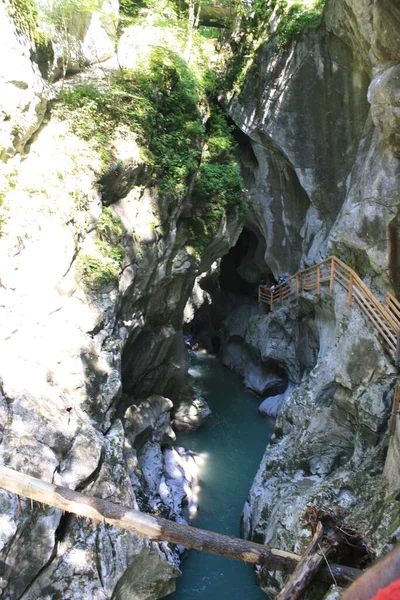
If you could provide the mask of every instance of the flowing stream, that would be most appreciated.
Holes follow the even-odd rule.
[[[192,450],[200,455],[201,468],[200,475],[201,482],[198,500],[200,509],[190,524],[198,527],[229,535],[240,536],[240,516],[248,493],[273,429],[274,421],[260,417],[257,410],[260,400],[252,394],[245,391],[239,378],[219,363],[214,356],[193,353],[189,372],[195,379],[195,387],[207,401],[213,413],[199,431],[177,434],[177,445]],[[177,591],[168,597],[172,600],[206,599],[211,600],[266,600],[267,596],[254,584],[254,571],[250,565],[227,558],[199,552],[191,551],[183,566],[183,576],[177,579]]]

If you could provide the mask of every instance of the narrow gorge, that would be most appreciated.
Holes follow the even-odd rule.
[[[400,299],[400,8],[395,0],[226,0],[217,4],[158,0],[1,0],[0,5],[0,299],[0,464],[55,484],[183,524],[202,518],[202,498],[214,494],[211,480],[204,479],[199,439],[232,454],[238,482],[236,529],[225,532],[301,555],[311,540],[311,530],[302,527],[302,514],[313,505],[335,510],[368,541],[368,553],[345,552],[334,561],[364,569],[371,557],[385,555],[400,537],[399,431],[389,432],[398,369],[394,353],[340,286],[322,285],[319,294],[306,290],[272,306],[259,302],[259,283],[270,286],[334,255],[355,271],[383,306],[388,293]],[[234,580],[196,594],[176,581],[185,569],[185,549],[42,505],[0,489],[0,599],[5,600],[150,600],[163,597],[233,598]],[[252,590],[241,597],[276,597],[288,575],[256,566]],[[200,389],[189,367],[189,348],[205,366],[219,360],[221,392]],[[331,584],[312,583],[304,598],[338,600],[345,590]],[[242,380],[244,409],[222,374]],[[228,415],[243,410],[243,426],[235,430]],[[253,435],[255,463],[241,444]],[[235,476],[215,461],[215,478]],[[207,405],[207,392],[220,398],[220,409]]]

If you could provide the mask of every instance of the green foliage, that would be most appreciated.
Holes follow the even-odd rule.
[[[317,28],[321,25],[325,0],[315,0],[311,3],[305,3],[300,0],[295,1],[289,8],[286,0],[280,0],[280,8],[282,12],[282,16],[277,29],[277,33],[279,41],[278,43],[280,47],[287,47],[295,37],[305,30],[313,30]]]
[[[120,271],[117,265],[111,261],[106,261],[103,259],[95,256],[87,255],[80,255],[78,259],[78,266],[83,282],[83,286],[86,291],[98,291],[106,285],[116,284]]]
[[[232,131],[220,109],[213,107],[205,129],[204,115],[209,99],[215,99],[217,94],[217,77],[201,63],[201,53],[196,46],[190,64],[177,52],[165,47],[154,47],[136,70],[121,70],[100,86],[79,86],[65,90],[56,106],[59,118],[68,119],[75,133],[82,138],[93,142],[103,159],[102,173],[109,170],[116,129],[119,137],[126,134],[130,140],[133,134],[141,149],[142,160],[146,163],[151,185],[158,187],[160,224],[159,235],[165,235],[168,229],[169,206],[182,201],[194,180],[193,201],[193,216],[188,220],[189,242],[198,252],[202,252],[212,240],[226,211],[244,216],[247,209],[242,196],[243,183],[234,156],[235,144]],[[116,249],[116,254],[110,255],[109,238],[118,239],[119,233],[111,230],[110,220],[97,225],[98,247],[105,260],[94,257],[85,257],[81,267],[86,283],[98,288],[117,274],[120,262],[118,243],[110,246]],[[194,45],[204,43],[199,36]],[[176,35],[182,34],[178,27]]]
[[[257,61],[259,50],[264,43],[275,38],[277,47],[281,49],[287,48],[301,32],[318,28],[322,21],[325,0],[255,0],[251,5],[242,5],[241,14],[241,32],[240,43],[232,43],[232,55],[228,62],[225,72],[220,81],[220,87],[224,90],[234,90],[238,92],[242,90],[247,74]]]
[[[252,7],[255,16],[258,21],[268,22],[279,0],[255,0]]]
[[[51,10],[46,10],[46,18],[55,25],[59,29],[68,29],[69,23],[73,21],[76,14],[91,14],[100,10],[102,4],[101,0],[53,0],[51,7]]]
[[[200,26],[198,29],[199,34],[205,38],[208,39],[218,40],[222,42],[223,40],[223,31],[220,27],[208,26]]]
[[[13,18],[17,31],[25,34],[37,45],[45,46],[48,42],[43,32],[39,29],[38,16],[38,8],[35,0],[10,0],[7,9],[8,14]]]
[[[96,238],[95,242],[98,250],[98,255],[85,255],[81,254],[78,258],[78,267],[82,280],[84,288],[88,291],[98,291],[106,285],[116,284],[121,270],[121,265],[124,252],[122,244],[124,230],[121,220],[113,216],[110,208],[105,208],[96,226]]]
[[[151,54],[147,65],[135,71],[121,70],[111,79],[108,87],[101,89],[90,86],[79,86],[63,92],[58,108],[59,117],[70,119],[75,133],[86,140],[94,140],[103,159],[103,170],[108,171],[114,132],[117,126],[129,127],[136,134],[138,143],[145,149],[145,161],[153,167],[154,178],[165,200],[179,199],[184,194],[188,178],[196,169],[200,160],[200,142],[204,131],[198,106],[200,86],[184,60],[172,51],[156,47]]]
[[[148,143],[149,149],[153,157],[154,173],[163,201],[179,200],[185,193],[189,178],[197,169],[201,155],[201,141],[204,133],[199,106],[201,91],[200,85],[184,60],[173,52],[156,48],[150,57],[149,72],[137,73],[139,87],[144,98],[142,127],[144,140]]]
[[[223,113],[217,106],[213,106],[207,125],[207,134],[205,150],[202,157],[202,162],[197,174],[193,194],[195,200],[192,217],[189,221],[189,243],[201,254],[210,243],[217,231],[224,213],[236,211],[243,218],[247,213],[247,206],[243,199],[243,183],[234,154],[236,144],[234,140],[232,129],[228,124]]]
[[[128,18],[135,18],[138,14],[139,10],[143,7],[143,3],[135,0],[120,0],[119,4],[120,10],[120,16]]]
[[[119,244],[124,234],[124,228],[122,223],[119,218],[114,216],[110,208],[104,208],[96,227],[97,237],[102,241],[108,241],[113,242]]]
[[[124,26],[138,24],[145,26],[150,15],[152,26],[180,27],[183,24],[178,21],[177,6],[170,0],[120,0],[120,25]]]
[[[78,136],[87,141],[93,140],[96,144],[102,158],[105,171],[108,167],[110,158],[109,159],[110,138],[114,125],[113,116],[114,108],[109,90],[102,92],[91,85],[82,85],[62,92],[60,100],[56,106],[56,112],[61,119],[69,119],[72,129]]]

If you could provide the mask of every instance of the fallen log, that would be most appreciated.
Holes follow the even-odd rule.
[[[177,523],[160,517],[143,513],[99,498],[86,496],[70,489],[44,482],[38,479],[0,465],[0,487],[8,491],[80,516],[108,523],[116,527],[134,532],[156,541],[167,541],[192,549],[225,556],[253,564],[262,565],[272,570],[294,571],[302,556],[230,536],[212,532]],[[335,580],[340,585],[347,585],[363,574],[361,570],[331,563],[330,568],[321,569],[317,579],[331,583]]]
[[[319,521],[312,539],[305,552],[289,579],[276,598],[276,600],[298,600],[301,598],[309,584],[316,575],[322,563],[330,553],[334,546],[329,540],[323,539],[324,533],[323,525]]]

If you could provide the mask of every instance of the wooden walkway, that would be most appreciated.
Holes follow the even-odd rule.
[[[380,340],[384,342],[393,357],[397,357],[397,342],[400,329],[400,302],[388,292],[384,306],[365,284],[355,271],[338,258],[333,256],[319,263],[301,271],[290,277],[283,283],[272,288],[263,285],[259,286],[259,302],[268,304],[272,311],[276,304],[290,297],[294,297],[306,292],[315,292],[318,296],[321,292],[321,286],[328,285],[331,292],[336,284],[347,292],[348,302],[350,308],[354,303],[359,307],[364,315],[374,327]]]

